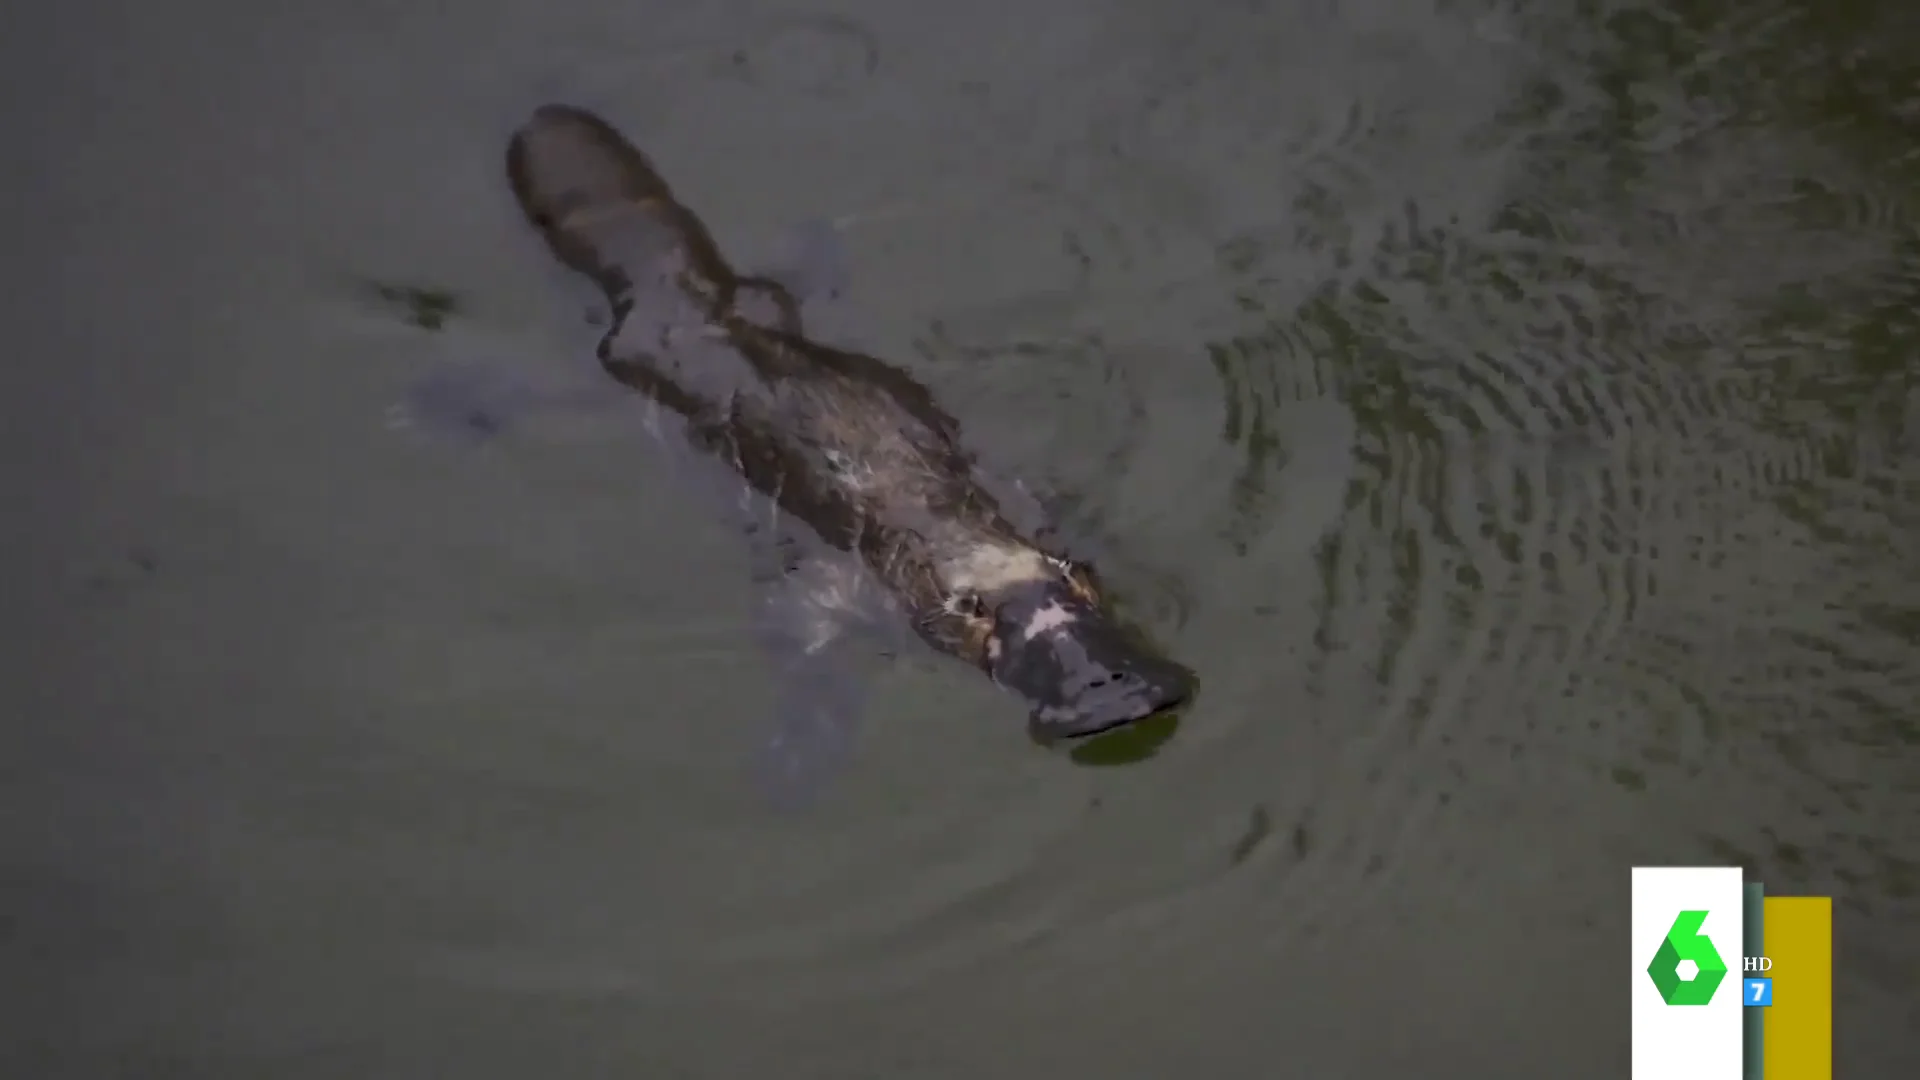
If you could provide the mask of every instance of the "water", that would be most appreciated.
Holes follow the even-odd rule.
[[[1915,770],[1920,504],[1914,24],[1899,5],[1347,2],[1029,5],[534,3],[155,6],[96,1],[47,9],[7,40],[12,362],[6,365],[11,736],[6,775],[8,1076],[74,1076],[1102,1076],[1623,1075],[1627,865],[1738,860],[1775,890],[1838,896],[1838,1059],[1849,1076],[1911,1074],[1920,958],[1920,773]],[[1206,680],[1202,701],[1161,754],[1132,768],[1087,768],[1029,746],[1002,697],[953,665],[906,659],[879,672],[858,756],[815,809],[776,815],[752,798],[747,763],[769,695],[747,626],[755,596],[741,545],[661,477],[633,433],[446,448],[385,431],[382,411],[436,356],[577,356],[597,333],[510,211],[498,160],[511,125],[552,95],[603,109],[647,148],[743,263],[809,217],[846,222],[854,288],[833,329],[921,373],[998,457],[1071,496],[1073,524],[1140,615]],[[401,286],[447,294],[433,330],[410,324]]]

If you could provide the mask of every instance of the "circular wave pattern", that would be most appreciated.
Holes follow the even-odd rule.
[[[1802,790],[1800,838],[1740,861],[1851,879],[1872,876],[1895,896],[1906,869],[1883,855],[1837,854],[1834,866],[1807,867],[1823,818],[1846,821],[1838,836],[1870,837],[1869,791],[1911,830],[1914,792],[1873,768],[1874,782],[1834,786],[1832,761],[1912,742],[1912,729],[1890,719],[1916,682],[1897,612],[1915,610],[1890,551],[1914,512],[1912,475],[1879,451],[1901,405],[1859,411],[1880,394],[1908,402],[1904,376],[1861,360],[1862,319],[1880,335],[1913,286],[1902,205],[1823,146],[1707,124],[1686,133],[1680,161],[1651,159],[1623,186],[1618,162],[1602,162],[1591,176],[1527,159],[1507,205],[1479,231],[1410,200],[1402,219],[1366,234],[1314,226],[1325,204],[1309,200],[1292,235],[1330,237],[1337,270],[1314,298],[1212,348],[1250,473],[1285,471],[1268,446],[1294,406],[1327,385],[1355,411],[1360,479],[1338,536],[1322,550],[1316,630],[1290,646],[1318,712],[1339,717],[1340,732],[1322,735],[1352,760],[1337,798],[1345,812],[1344,870],[1286,864],[1287,937],[1390,901],[1395,885],[1475,873],[1444,862],[1474,823],[1462,800],[1542,815],[1591,813],[1552,787],[1601,785],[1673,800],[1683,778],[1710,776],[1721,791]],[[1273,283],[1284,296],[1297,256],[1250,241],[1234,249],[1251,296]],[[1238,547],[1270,526],[1281,506],[1245,505],[1229,535]],[[1691,803],[1702,837],[1753,830],[1749,820]],[[1606,144],[1578,128],[1541,141],[1556,148]],[[1871,592],[1889,595],[1874,617],[1847,617]],[[1300,822],[1327,809],[1297,799]],[[1812,739],[1844,747],[1820,761]],[[1726,174],[1700,183],[1702,160]]]
[[[1043,997],[1099,970],[1144,970],[1196,950],[1316,957],[1347,931],[1409,941],[1476,895],[1564,896],[1613,865],[1699,849],[1814,876],[1843,871],[1890,897],[1912,869],[1873,837],[1875,820],[1914,824],[1915,792],[1857,756],[1865,748],[1911,747],[1913,589],[1901,582],[1899,538],[1920,524],[1920,489],[1892,447],[1910,404],[1859,405],[1902,377],[1853,362],[1916,282],[1906,206],[1821,140],[1731,123],[1748,105],[1680,92],[1685,73],[1637,72],[1644,114],[1624,124],[1599,49],[1579,54],[1588,67],[1545,80],[1556,45],[1516,25],[1366,26],[1320,10],[1292,44],[1200,30],[1166,40],[1160,63],[1117,65],[1085,95],[1093,131],[1069,136],[1025,117],[1007,137],[1014,178],[978,202],[1019,221],[1048,286],[929,299],[915,366],[1013,471],[1042,482],[1133,605],[1203,672],[1203,697],[1174,748],[1146,770],[1079,771],[1010,743],[1006,702],[946,670],[899,664],[882,679],[864,763],[820,817],[790,821],[770,852],[763,822],[714,813],[652,856],[689,878],[665,887],[705,904],[696,918],[660,908],[688,937],[628,954],[657,992],[800,1005],[931,992],[1017,967]],[[1757,842],[1740,814],[1686,791],[1701,777],[1719,792],[1768,791],[1822,818]],[[1669,853],[1635,847],[1647,820],[1680,813],[1695,826]],[[1444,101],[1425,89],[1456,68],[1473,76]],[[1349,81],[1285,59],[1337,55]],[[1568,835],[1612,851],[1564,856]]]

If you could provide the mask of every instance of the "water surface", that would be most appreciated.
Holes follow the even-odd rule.
[[[6,452],[12,504],[7,782],[9,1076],[1123,1076],[1622,1075],[1628,865],[1736,861],[1777,891],[1839,897],[1838,1059],[1849,1074],[1911,1075],[1920,959],[1920,707],[1920,391],[1915,387],[1917,31],[1899,5],[1321,2],[1170,5],[556,2],[157,6],[98,0],[42,10],[7,40],[11,261]],[[1007,700],[956,666],[916,657],[881,668],[859,757],[808,813],[774,814],[754,797],[745,765],[772,692],[747,628],[754,598],[744,546],[662,476],[642,431],[453,448],[386,431],[383,410],[433,362],[583,356],[598,332],[513,214],[499,171],[504,137],[534,103],[559,95],[602,110],[640,141],[743,263],[809,217],[844,222],[855,287],[832,327],[936,385],[979,445],[1069,498],[1071,525],[1144,621],[1205,679],[1205,695],[1161,754],[1132,767],[1087,768],[1029,745]]]

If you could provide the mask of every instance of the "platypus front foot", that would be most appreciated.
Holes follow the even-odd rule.
[[[850,282],[850,265],[844,237],[835,222],[824,219],[813,219],[794,226],[786,240],[786,250],[782,257],[760,272],[760,276],[768,277],[780,283],[802,305],[834,301],[843,296]]]
[[[485,443],[505,433],[531,404],[532,389],[514,380],[501,378],[476,369],[450,365],[440,367],[407,386],[401,398],[386,409],[386,424],[392,430],[423,433],[429,437],[470,444]]]
[[[837,644],[817,653],[805,654],[782,648],[773,653],[777,670],[774,713],[756,761],[760,789],[776,808],[801,809],[817,800],[851,761],[866,703],[865,679],[846,648]]]
[[[774,711],[755,761],[762,791],[774,805],[792,810],[815,801],[852,758],[868,695],[868,684],[882,652],[876,645],[885,603],[861,566],[851,559],[818,554],[798,561],[771,583],[762,617],[760,638],[774,669]]]
[[[387,408],[385,420],[390,429],[425,435],[431,439],[466,445],[483,445],[532,426],[554,435],[563,427],[570,432],[585,431],[589,423],[608,424],[636,415],[632,395],[617,383],[583,367],[579,378],[537,379],[504,366],[454,361],[442,362],[407,386],[400,399]]]
[[[836,223],[818,218],[795,227],[786,239],[784,252],[766,265],[755,269],[742,280],[743,292],[736,300],[742,315],[754,322],[812,336],[821,329],[850,284],[850,267],[844,239]],[[798,325],[791,325],[777,298],[762,293],[769,284],[784,292],[797,307]]]

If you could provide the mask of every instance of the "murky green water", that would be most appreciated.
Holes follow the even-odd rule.
[[[97,1],[7,38],[8,187],[17,210],[7,425],[13,744],[6,756],[8,1076],[1152,1076],[1623,1075],[1628,865],[1738,861],[1777,892],[1837,896],[1837,1062],[1848,1076],[1913,1072],[1920,963],[1920,566],[1920,324],[1920,24],[1896,4],[1344,3],[1028,6],[514,3],[449,14],[396,3],[183,12]],[[513,217],[498,172],[504,135],[532,103],[559,93],[603,109],[636,136],[743,262],[804,217],[844,219],[857,288],[832,329],[915,369],[999,458],[1071,496],[1072,526],[1140,616],[1205,678],[1205,695],[1161,754],[1132,767],[1087,768],[1029,746],[1008,703],[975,676],[931,660],[886,665],[858,759],[813,812],[773,815],[752,796],[745,765],[770,693],[746,632],[753,593],[736,539],[660,476],[643,433],[518,439],[471,453],[386,432],[382,410],[425,365],[450,355],[516,362],[590,349],[596,332]]]

